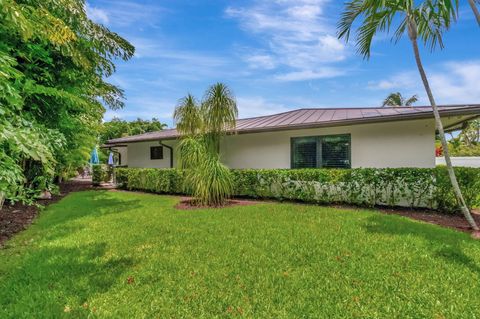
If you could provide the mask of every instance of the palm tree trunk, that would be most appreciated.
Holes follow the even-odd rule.
[[[475,16],[478,23],[480,26],[480,14],[479,10],[476,5],[475,0],[469,0],[469,3]]]
[[[416,33],[416,26],[413,21],[409,28],[414,28],[414,30],[409,30],[409,34],[413,47],[416,63],[424,86],[433,110],[437,129],[439,133],[446,163],[447,169],[455,195],[462,212],[468,222],[475,232],[480,230],[472,216],[461,192],[452,164],[443,126],[439,112],[423,66],[420,55]]]
[[[0,191],[0,212],[1,210],[3,207],[3,206],[5,199],[5,195],[3,191]]]

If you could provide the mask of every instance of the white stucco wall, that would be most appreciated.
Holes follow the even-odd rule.
[[[153,168],[170,168],[170,158],[171,154],[169,149],[165,147],[163,149],[163,159],[153,160],[150,159],[150,147],[155,146],[160,146],[159,142],[140,142],[136,143],[128,143],[128,161],[127,163],[128,167]],[[163,143],[170,146],[174,144],[175,141],[164,141]],[[174,154],[174,160],[175,158],[175,152]]]
[[[221,145],[222,160],[229,168],[290,168],[290,137],[342,134],[351,134],[351,147],[352,167],[375,167],[379,168],[392,167],[420,167],[427,168],[435,166],[434,138],[435,126],[433,120],[417,120],[413,121],[406,121],[324,128],[245,134],[241,134],[225,137]],[[128,167],[165,168],[170,167],[170,151],[164,147],[164,160],[150,160],[150,146],[157,146],[159,142],[141,142],[128,144]],[[174,165],[176,166],[178,158],[176,151],[174,151]],[[177,141],[164,141],[168,145],[176,145]]]
[[[351,134],[351,147],[352,167],[375,167],[379,168],[392,167],[422,167],[426,168],[435,166],[434,144],[435,132],[434,120],[418,120],[414,121],[407,121],[325,128],[286,131],[248,134],[241,134],[227,137],[222,144],[222,161],[231,168],[290,168],[290,137],[338,134]]]
[[[127,165],[128,161],[128,148],[126,147],[116,147],[112,149],[114,150],[114,151],[119,153],[120,155],[120,161],[119,165]]]

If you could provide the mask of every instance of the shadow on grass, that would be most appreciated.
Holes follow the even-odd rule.
[[[60,316],[65,305],[70,302],[77,303],[71,306],[81,306],[90,296],[108,291],[114,283],[124,282],[124,273],[135,264],[132,258],[108,256],[105,243],[98,243],[81,246],[77,248],[51,247],[41,248],[23,257],[17,256],[20,267],[8,273],[0,284],[0,308],[9,313],[15,310],[30,311],[38,311],[43,314],[53,310],[53,316]]]
[[[465,234],[450,230],[441,228],[437,226],[411,221],[405,218],[390,216],[376,215],[369,218],[367,222],[364,226],[367,231],[372,233],[402,236],[415,236],[424,239],[429,249],[436,257],[441,258],[447,261],[467,268],[471,271],[480,274],[480,266],[470,257],[463,252],[462,247],[467,239]]]
[[[44,239],[53,240],[58,239],[83,229],[85,225],[74,222],[84,217],[99,217],[107,215],[116,214],[141,207],[141,201],[137,199],[133,200],[115,198],[109,195],[107,191],[87,191],[73,194],[48,209],[57,211],[41,221],[43,227],[49,229],[49,233],[45,235]]]

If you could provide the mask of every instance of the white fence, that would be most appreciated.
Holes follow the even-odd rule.
[[[453,166],[460,167],[473,167],[480,168],[480,157],[452,157],[452,162]],[[437,157],[436,160],[436,165],[446,165],[444,157]]]

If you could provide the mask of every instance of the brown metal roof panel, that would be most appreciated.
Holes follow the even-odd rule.
[[[256,119],[251,119],[246,127],[251,128],[263,127],[265,124],[271,120],[272,116],[263,116],[265,117],[254,118]]]
[[[373,109],[364,109],[362,110],[363,118],[369,118],[381,116],[381,115],[377,110]]]
[[[316,110],[308,109],[306,109],[302,116],[298,118],[298,121],[301,123],[311,123],[308,120],[313,117],[314,114],[315,116]]]
[[[335,113],[335,110],[326,110],[322,113],[321,113],[316,121],[317,122],[326,122],[331,121]]]
[[[305,109],[301,109],[296,112],[292,113],[292,115],[288,118],[282,121],[281,123],[282,125],[297,124],[302,124],[303,122],[299,119],[303,116],[309,111]]]
[[[341,109],[339,109],[335,111],[333,117],[332,116],[332,121],[336,121],[343,120],[347,119],[347,110]]]
[[[386,116],[397,115],[401,114],[399,110],[396,110],[399,108],[393,107],[387,107],[383,108],[378,110],[378,111],[381,115],[382,116]]]
[[[271,116],[270,115],[270,119],[264,123],[262,127],[273,127],[279,125],[280,122],[287,118],[291,116],[291,114],[295,112],[296,111],[290,111],[288,112],[282,113]]]
[[[359,119],[363,118],[363,117],[362,113],[360,109],[351,109],[346,111],[346,115],[347,119]]]
[[[260,121],[256,123],[255,122],[255,126],[259,128],[264,127],[266,127],[267,126],[270,121],[271,123],[272,117],[268,116],[265,117],[261,120],[263,121]]]

